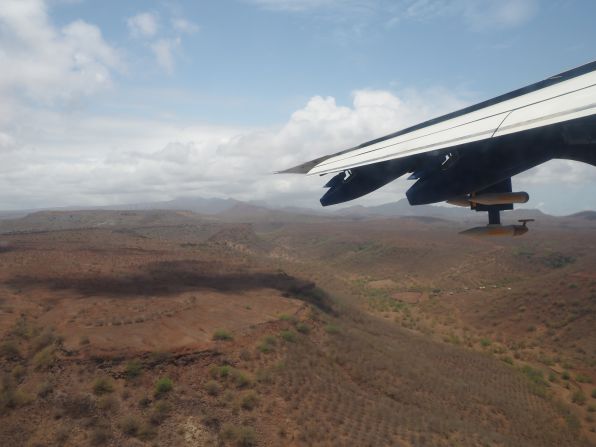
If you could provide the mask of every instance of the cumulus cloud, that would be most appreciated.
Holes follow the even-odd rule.
[[[181,33],[186,34],[193,34],[199,31],[200,27],[194,23],[186,19],[180,18],[172,19],[172,25],[175,30]]]
[[[158,15],[150,12],[144,12],[136,15],[127,19],[127,23],[129,31],[132,36],[137,38],[142,37],[146,38],[155,36],[158,30]]]
[[[315,96],[292,114],[284,125],[274,129],[262,128],[249,129],[210,125],[176,124],[160,121],[133,120],[67,115],[37,110],[24,111],[19,119],[29,122],[28,129],[18,134],[20,151],[7,151],[0,179],[0,204],[4,207],[125,203],[140,201],[165,200],[184,195],[230,197],[246,200],[265,200],[314,206],[322,192],[320,178],[288,175],[275,175],[271,173],[319,156],[337,151],[463,105],[462,99],[436,88],[425,92],[410,91],[396,95],[390,92],[377,90],[361,90],[354,92],[351,105],[339,105],[333,97]],[[398,184],[370,197],[377,201],[395,200],[394,192],[402,190],[405,186]]]
[[[156,58],[158,65],[164,69],[168,73],[173,73],[175,65],[175,54],[181,43],[181,38],[176,38],[174,39],[160,39],[151,44],[151,48]]]
[[[0,39],[2,43],[0,54],[0,93],[5,97],[17,94],[24,94],[33,99],[46,101],[63,100],[71,100],[81,96],[91,94],[110,85],[113,71],[122,67],[122,61],[118,51],[105,41],[99,28],[82,20],[77,20],[61,28],[57,28],[49,21],[45,3],[40,0],[4,0],[0,9]]]

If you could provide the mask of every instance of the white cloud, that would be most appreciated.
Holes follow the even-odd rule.
[[[107,204],[170,199],[182,195],[233,197],[245,200],[259,199],[314,206],[323,191],[321,178],[290,175],[272,175],[276,171],[324,154],[331,153],[405,126],[463,104],[460,99],[445,92],[438,94],[439,90],[423,92],[406,92],[398,96],[389,92],[374,90],[354,91],[352,105],[338,105],[334,98],[317,96],[310,99],[305,106],[295,111],[284,125],[275,129],[258,128],[248,129],[210,125],[199,126],[187,123],[94,117],[24,108],[6,132],[15,131],[10,144],[16,141],[20,149],[4,152],[4,164],[0,168],[0,208],[35,207],[52,205]],[[374,202],[395,199],[389,193],[404,188],[402,184],[370,197]],[[24,129],[16,121],[29,123]],[[430,97],[435,106],[429,109]]]
[[[538,0],[383,0],[245,0],[260,7],[275,11],[298,12],[318,11],[325,12],[333,12],[334,16],[344,18],[348,15],[358,21],[367,20],[385,20],[388,26],[396,26],[404,19],[429,21],[433,20],[458,17],[475,30],[481,30],[487,28],[517,26],[523,24],[534,16],[538,9]]]
[[[117,51],[104,40],[99,28],[82,20],[77,20],[60,29],[56,28],[48,19],[45,2],[39,0],[4,0],[0,9],[0,68],[0,94],[4,100],[15,95],[24,94],[32,99],[48,102],[56,100],[74,100],[83,95],[88,95],[110,85],[112,72],[122,66],[121,58]]]
[[[136,15],[127,19],[127,24],[130,32],[133,37],[140,37],[147,38],[155,36],[158,30],[158,15],[150,12],[144,12]]]
[[[174,71],[175,63],[175,54],[181,43],[181,38],[176,38],[174,39],[160,39],[151,44],[151,48],[156,58],[157,62],[166,72],[171,73]]]
[[[200,27],[194,23],[186,19],[181,18],[177,18],[172,20],[172,25],[175,30],[181,33],[188,34],[193,34],[199,31]]]

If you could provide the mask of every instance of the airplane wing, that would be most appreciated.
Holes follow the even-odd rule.
[[[323,206],[344,202],[369,193],[409,172],[411,180],[417,180],[406,194],[411,205],[460,200],[473,205],[469,199],[484,194],[511,194],[511,177],[553,158],[563,158],[586,162],[596,166],[596,61],[595,61],[492,99],[422,123],[349,149],[312,160],[281,172],[314,175],[337,174],[324,186],[330,190],[320,199]],[[519,196],[507,195],[508,203],[477,204],[472,208],[489,212],[488,206],[500,209],[512,209],[511,203],[519,203]]]

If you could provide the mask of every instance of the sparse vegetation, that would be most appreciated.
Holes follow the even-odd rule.
[[[233,336],[232,335],[229,331],[221,329],[214,331],[213,340],[216,340],[229,341],[233,340]]]
[[[155,396],[159,397],[164,395],[170,392],[173,388],[173,383],[171,379],[167,377],[159,378],[155,385]]]
[[[276,341],[274,337],[270,336],[267,336],[262,340],[258,346],[258,350],[263,353],[269,353],[273,351],[274,351],[276,345]]]
[[[205,385],[205,389],[208,394],[212,396],[216,396],[219,395],[220,391],[221,391],[220,386],[216,381],[210,380],[212,381],[208,381]]]
[[[154,407],[151,413],[150,418],[150,422],[154,425],[159,425],[165,421],[169,417],[171,410],[171,405],[164,401],[158,401]]]
[[[240,404],[243,410],[253,410],[257,405],[259,400],[257,395],[255,392],[251,390],[243,394],[241,398]]]
[[[14,341],[5,341],[0,344],[0,358],[9,358],[7,359],[16,358],[20,358],[20,353],[17,345]]]
[[[135,359],[130,361],[126,363],[124,373],[127,379],[133,379],[141,375],[143,367],[140,361]]]
[[[303,323],[300,323],[296,324],[296,330],[299,332],[303,334],[307,334],[310,332],[310,328],[307,324]]]
[[[223,426],[221,433],[221,437],[225,440],[234,442],[236,446],[241,447],[253,447],[257,445],[256,437],[256,433],[252,427],[244,426],[236,426],[229,424]]]
[[[55,363],[56,359],[56,349],[54,345],[50,345],[45,347],[36,353],[32,359],[32,363],[35,369],[39,371],[48,369]]]
[[[590,376],[582,374],[577,374],[576,376],[576,380],[580,383],[592,383],[592,380]]]
[[[110,393],[114,392],[114,387],[112,381],[108,378],[104,377],[100,377],[95,380],[92,388],[95,395],[99,396]]]
[[[280,333],[280,337],[286,342],[288,342],[292,343],[296,341],[296,333],[290,330],[285,330]]]
[[[325,331],[329,334],[338,334],[342,331],[341,330],[338,325],[332,324],[327,324],[325,327]]]
[[[141,428],[141,423],[136,417],[132,416],[125,416],[120,423],[121,431],[128,436],[136,436],[140,434]]]
[[[586,397],[584,393],[580,390],[576,390],[572,395],[572,402],[578,405],[584,405],[586,402]]]

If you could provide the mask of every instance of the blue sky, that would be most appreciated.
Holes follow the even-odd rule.
[[[316,206],[322,192],[320,179],[284,178],[269,173],[297,162],[342,149],[405,126],[508,91],[594,59],[596,2],[585,0],[393,0],[329,0],[141,1],[5,0],[0,15],[0,64],[11,68],[0,75],[0,153],[6,160],[0,168],[0,209],[83,204],[108,204],[169,199],[184,195],[219,196]],[[517,182],[531,194],[531,205],[558,214],[596,207],[596,181],[593,169],[573,162],[550,163],[522,176]],[[371,204],[399,199],[409,184],[404,179],[357,203]],[[565,184],[552,192],[559,179]],[[568,193],[579,199],[569,202]]]

